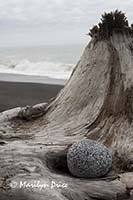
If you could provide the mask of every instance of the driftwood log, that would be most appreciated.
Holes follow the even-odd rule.
[[[93,38],[87,46],[82,56],[66,85],[59,93],[55,99],[47,105],[43,104],[28,108],[18,108],[0,113],[0,200],[80,200],[120,200],[133,199],[133,52],[131,46],[132,42],[132,38],[126,34],[119,33],[112,36],[107,40],[98,41]],[[104,178],[90,179],[76,178],[71,175],[68,170],[66,160],[66,156],[67,150],[72,143],[85,138],[97,140],[104,144],[111,149],[113,156],[113,167],[109,174]],[[44,184],[42,190],[38,185]]]

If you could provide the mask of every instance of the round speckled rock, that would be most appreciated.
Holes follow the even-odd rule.
[[[105,146],[101,144],[96,141],[88,139],[85,139],[77,143],[74,143],[69,149],[67,153],[67,162],[68,168],[72,175],[76,176],[77,177],[92,178],[101,177],[107,174],[111,168],[112,164],[112,157],[111,153]]]

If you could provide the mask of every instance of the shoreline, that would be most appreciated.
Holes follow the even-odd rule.
[[[0,72],[0,81],[7,82],[19,82],[26,83],[24,82],[31,83],[39,83],[50,84],[54,85],[52,84],[59,85],[66,85],[64,84],[68,81],[64,79],[59,79],[51,78],[46,76],[30,75],[19,74],[3,73]]]
[[[2,77],[2,73],[0,73],[0,112],[17,107],[21,107],[29,105],[34,105],[40,103],[48,102],[51,98],[55,97],[58,93],[64,86],[65,85],[60,83],[62,82],[59,80],[52,79],[46,78],[47,77],[41,77],[41,79],[36,79],[34,82],[34,76],[23,77],[26,75],[19,76],[19,75],[5,74],[3,75],[7,75],[5,80],[5,76]],[[43,78],[43,82],[39,82],[37,81],[42,81],[40,80]],[[19,81],[17,81],[18,79],[19,77]],[[23,80],[23,81],[20,80],[24,79]]]

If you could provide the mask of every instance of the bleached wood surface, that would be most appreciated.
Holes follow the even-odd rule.
[[[95,200],[99,199],[104,200],[119,200],[133,199],[133,124],[132,120],[133,116],[133,53],[130,47],[132,39],[129,36],[114,34],[110,40],[97,41],[94,39],[88,44],[70,79],[64,88],[53,101],[46,106],[45,104],[39,105],[32,108],[17,108],[0,114],[0,153],[0,199],[31,200],[85,200]],[[84,138],[89,138],[97,140],[105,144],[112,151],[113,157],[113,168],[106,178],[90,179],[81,179],[73,177],[68,171],[66,161],[66,156],[67,148],[74,142]],[[47,183],[49,187],[41,190],[37,188],[19,188],[20,181],[24,181],[31,182],[38,181]],[[66,183],[67,187],[64,188],[50,187],[52,181],[59,183]],[[11,184],[15,181],[18,185],[14,188],[11,188]]]

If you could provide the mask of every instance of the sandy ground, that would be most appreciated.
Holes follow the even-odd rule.
[[[32,105],[44,102],[48,102],[51,98],[55,97],[57,94],[64,86],[65,81],[63,80],[54,79],[50,79],[47,77],[39,77],[19,75],[4,74],[0,74],[0,111],[2,111],[16,107],[21,106]]]

